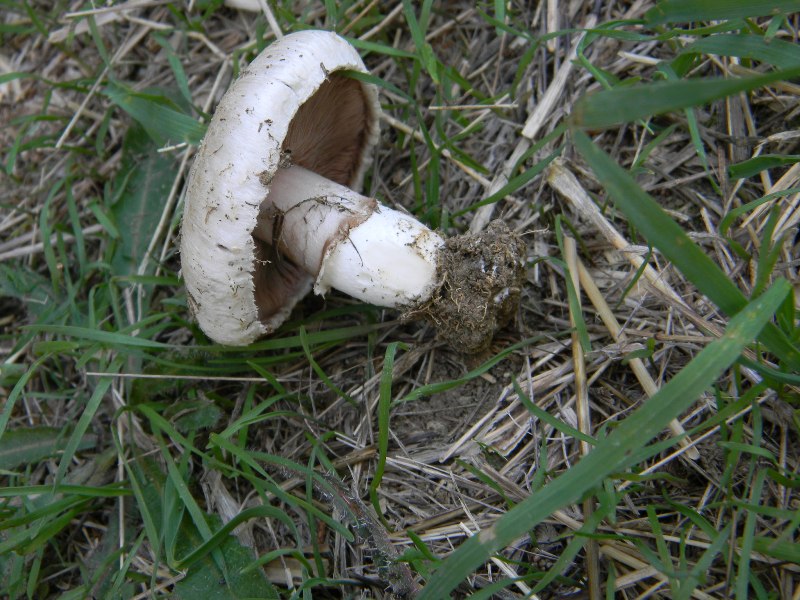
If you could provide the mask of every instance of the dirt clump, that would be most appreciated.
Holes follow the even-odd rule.
[[[508,323],[518,306],[525,273],[525,245],[519,235],[512,231],[501,220],[494,220],[482,232],[451,237],[445,243],[438,266],[440,287],[430,300],[406,313],[405,317],[424,317],[433,323],[439,335],[453,350],[465,354],[477,354],[487,348],[496,332]]]

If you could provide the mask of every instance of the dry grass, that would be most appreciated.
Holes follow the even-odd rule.
[[[315,573],[324,578],[309,592],[313,598],[414,596],[435,566],[427,552],[441,558],[593,450],[570,431],[602,438],[724,332],[729,318],[631,228],[560,127],[580,97],[603,87],[576,57],[576,50],[611,83],[648,80],[685,40],[627,40],[600,35],[582,50],[580,29],[611,21],[640,19],[654,2],[511,2],[507,24],[536,36],[562,31],[537,47],[489,22],[494,6],[436,2],[424,35],[441,65],[460,74],[471,90],[447,75],[445,90],[412,58],[362,51],[371,73],[414,99],[381,88],[386,114],[369,187],[372,193],[451,230],[480,229],[500,217],[528,242],[529,274],[516,320],[493,343],[502,360],[459,357],[440,344],[427,327],[335,295],[307,299],[276,342],[234,354],[207,345],[188,321],[176,252],[182,185],[194,148],[172,140],[158,151],[104,92],[112,81],[139,91],[166,88],[179,106],[183,85],[200,111],[209,114],[242,63],[278,33],[305,23],[418,55],[401,2],[354,2],[335,25],[322,3],[269,3],[270,15],[212,6],[134,0],[87,11],[84,4],[11,3],[3,12],[0,72],[33,75],[0,83],[0,144],[5,167],[0,194],[0,397],[5,398],[6,433],[46,428],[52,438],[89,416],[83,445],[61,460],[65,442],[35,460],[3,468],[1,516],[28,519],[0,532],[0,575],[10,597],[189,597],[203,587],[175,562],[206,539],[192,506],[227,523],[244,509],[277,508],[289,521],[265,513],[244,521],[233,531],[247,561],[282,547],[296,550],[263,565],[268,578],[287,596]],[[690,434],[519,536],[460,586],[458,597],[509,576],[523,579],[494,594],[499,598],[529,597],[538,580],[555,566],[554,578],[537,597],[675,597],[696,566],[703,577],[681,592],[696,598],[734,598],[742,586],[754,597],[800,598],[800,568],[792,559],[749,548],[749,582],[740,583],[742,544],[762,536],[798,543],[798,384],[767,385],[752,364],[731,369],[662,435]],[[640,121],[592,132],[594,141],[636,176],[636,180],[748,297],[759,287],[764,240],[780,240],[768,277],[798,282],[799,163],[732,181],[728,167],[760,154],[798,155],[798,85],[787,81],[695,108],[696,138],[685,111],[670,112],[646,126]],[[125,172],[152,159],[152,197],[140,201],[152,214],[130,216],[118,207]],[[157,548],[142,512],[143,497],[175,520],[175,558]],[[732,77],[758,65],[705,54],[691,75]],[[788,189],[779,201],[746,213],[722,236],[721,219],[748,201]],[[493,204],[475,206],[560,149],[560,158]],[[576,556],[556,562],[597,510],[601,518]],[[133,257],[119,260],[129,223],[147,230]],[[356,533],[354,542],[306,509],[313,506]],[[280,457],[330,473],[319,480],[268,457]],[[55,482],[104,491],[92,497],[52,489]],[[793,14],[778,35],[796,44],[798,17]],[[570,308],[568,275],[582,302],[582,322]],[[392,400],[388,432],[380,425],[380,411]],[[378,463],[386,464],[379,486],[369,494]],[[561,250],[555,229],[571,224]],[[718,424],[714,416],[733,404],[735,409]],[[135,346],[131,337],[169,346]],[[403,554],[399,568],[378,568]],[[530,412],[531,402],[552,419]],[[219,545],[228,560],[238,552]],[[753,346],[744,355],[764,358]],[[90,330],[120,337],[91,337]]]

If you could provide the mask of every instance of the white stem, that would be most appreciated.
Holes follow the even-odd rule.
[[[282,254],[316,277],[315,292],[322,295],[332,287],[366,302],[389,307],[403,307],[428,299],[437,286],[437,262],[439,250],[445,241],[440,236],[409,215],[386,207],[347,188],[298,166],[279,169],[271,181],[269,194],[262,207],[255,235],[271,244],[277,244]]]

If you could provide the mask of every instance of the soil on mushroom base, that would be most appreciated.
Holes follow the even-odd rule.
[[[494,220],[483,232],[452,237],[445,244],[439,263],[440,289],[429,301],[407,313],[407,317],[424,317],[433,323],[438,333],[455,351],[465,354],[476,354],[485,350],[498,330],[507,324],[517,309],[525,273],[525,246],[520,237],[499,220]]]

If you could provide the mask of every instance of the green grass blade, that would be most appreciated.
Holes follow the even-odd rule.
[[[0,530],[5,530],[31,524],[35,526],[29,531],[34,531],[38,525],[42,524],[50,517],[54,517],[62,514],[65,510],[77,507],[85,506],[89,500],[85,497],[75,496],[70,495],[59,499],[48,498],[48,502],[44,503],[40,507],[29,510],[16,517],[6,517],[0,525]],[[47,493],[50,494],[53,488],[49,488]]]
[[[800,75],[800,67],[795,67],[757,76],[736,79],[728,78],[711,78],[670,81],[661,81],[629,87],[617,87],[585,96],[576,103],[571,118],[572,125],[579,127],[595,129],[607,127],[674,111],[700,106],[721,98],[742,92],[760,88],[779,81],[787,81]]]
[[[524,406],[533,416],[567,436],[572,437],[585,442],[593,446],[597,444],[597,439],[573,427],[546,411],[537,406],[527,395],[522,389],[517,381],[513,380],[512,382],[515,392]]]
[[[361,55],[364,56],[368,53],[372,52],[390,57],[409,59],[413,59],[417,56],[413,53],[384,44],[358,39],[358,38],[345,36],[345,39],[353,45],[356,49],[362,50]]]
[[[492,554],[560,508],[578,500],[586,493],[599,485],[609,476],[630,466],[631,456],[642,448],[675,418],[692,405],[697,397],[711,385],[737,358],[745,346],[755,338],[772,316],[792,287],[786,280],[778,280],[764,295],[754,300],[731,320],[724,335],[710,344],[642,406],[621,423],[591,452],[578,463],[505,514],[491,527],[464,542],[454,553],[443,562],[421,593],[419,600],[436,600],[443,598]]]
[[[743,533],[741,541],[741,551],[738,564],[738,569],[735,582],[736,596],[736,600],[747,600],[749,597],[749,581],[751,572],[750,565],[757,522],[759,518],[757,513],[753,511],[747,511],[746,514]],[[766,477],[766,473],[763,469],[756,472],[750,491],[750,502],[757,505],[762,497],[762,491]]]
[[[79,274],[84,275],[87,269],[87,254],[85,241],[81,227],[78,204],[74,196],[72,185],[67,185],[65,189],[68,203],[67,205],[70,225],[72,234],[75,238],[74,248],[79,267]]]
[[[538,336],[524,340],[505,349],[461,377],[446,381],[423,385],[414,389],[408,394],[401,399],[396,402],[398,403],[412,401],[457,387],[479,376],[488,371],[494,366],[514,352],[522,348],[536,343],[542,339]]]
[[[688,600],[692,597],[692,593],[695,589],[704,579],[707,575],[708,570],[711,569],[713,560],[729,546],[730,540],[730,532],[733,523],[729,523],[720,530],[711,532],[710,538],[713,540],[697,561],[687,577],[685,574],[680,581],[680,587],[675,594],[676,600],[679,598]]]
[[[338,397],[344,400],[353,406],[358,406],[358,403],[354,400],[344,391],[338,387],[324,371],[314,357],[308,339],[308,334],[305,327],[301,326],[299,330],[299,335],[301,343],[306,359],[313,370],[323,383]]]
[[[192,104],[192,97],[187,76],[183,68],[180,58],[166,37],[160,34],[156,33],[153,37],[167,55],[168,62],[173,72],[177,86],[183,98],[188,104]]]
[[[567,299],[570,315],[575,324],[574,328],[577,334],[580,345],[584,353],[588,353],[592,351],[591,343],[584,318],[579,297],[578,292],[573,282],[573,275],[570,271],[567,262],[564,238],[563,228],[565,221],[561,214],[556,217],[555,228],[556,238],[559,249],[563,258],[560,262],[564,273],[564,279],[568,297]]]
[[[11,486],[0,488],[0,498],[4,498],[22,496],[30,496],[54,493],[103,498],[108,498],[131,495],[131,492],[127,489],[122,487],[118,484],[111,484],[103,486],[83,486],[77,485],[66,484],[55,487],[51,485]]]
[[[21,396],[29,381],[38,370],[41,365],[51,356],[46,354],[37,359],[30,367],[16,382],[10,393],[5,400],[0,417],[0,440],[2,439],[9,421],[17,399]]]
[[[65,528],[69,526],[70,522],[80,513],[80,507],[76,507],[54,518],[43,521],[43,523],[36,536],[27,543],[19,548],[18,552],[22,554],[28,554],[34,552],[50,543],[55,536]]]
[[[89,208],[95,217],[98,223],[103,226],[105,231],[111,239],[119,239],[120,235],[120,232],[116,225],[106,213],[103,207],[97,202],[92,202],[89,206]]]
[[[720,307],[729,314],[735,314],[746,302],[744,296],[730,280],[711,260],[661,208],[656,201],[639,187],[631,176],[610,157],[591,142],[584,134],[577,132],[573,137],[575,145],[598,177],[618,207],[651,244],[665,254],[686,277],[696,285],[705,285],[707,289],[700,290],[711,298],[721,298],[723,303]]]
[[[222,545],[235,528],[249,520],[262,519],[272,519],[280,522],[288,528],[292,528],[293,522],[287,513],[278,508],[270,506],[256,506],[244,509],[215,531],[211,536],[186,556],[179,560],[179,568],[188,569],[215,549]]]
[[[758,156],[730,166],[728,170],[728,175],[730,179],[741,179],[748,178],[765,170],[778,167],[790,166],[800,161],[800,155],[785,155],[763,154]]]
[[[423,28],[424,23],[420,23],[415,14],[414,10],[415,4],[407,0],[403,0],[403,11],[413,40],[417,50],[418,59],[421,65],[427,72],[435,84],[439,82],[438,68],[439,62],[431,46],[425,39],[425,32]]]
[[[170,345],[142,338],[130,336],[122,333],[91,329],[77,326],[61,325],[31,325],[26,327],[27,330],[39,333],[46,333],[96,342],[109,346],[134,347],[156,349],[163,349],[174,348]]]
[[[381,515],[377,492],[383,477],[388,452],[390,411],[392,400],[392,375],[395,356],[400,343],[392,342],[387,347],[384,358],[379,390],[378,417],[378,452],[374,475],[369,490],[371,499],[377,514]]]
[[[777,560],[795,564],[800,564],[800,545],[792,541],[783,541],[765,537],[755,537],[753,540],[753,550],[774,558]]]
[[[211,434],[209,444],[216,446],[228,452],[244,465],[262,477],[264,481],[269,482],[270,478],[258,461],[276,465],[286,470],[295,472],[302,476],[313,479],[315,487],[325,494],[336,494],[336,490],[328,480],[320,473],[294,462],[275,455],[271,455],[261,452],[248,451],[235,445],[231,441],[220,437],[216,434]],[[328,515],[313,504],[302,498],[283,491],[277,486],[270,485],[268,489],[281,500],[312,515],[325,523],[345,539],[351,542],[353,538],[346,525]]]
[[[604,520],[616,511],[616,502],[609,502],[607,498],[601,500],[595,510],[585,521],[583,525],[575,534],[560,553],[557,559],[534,588],[535,593],[541,591],[561,574],[568,569],[588,541],[589,537]],[[616,501],[616,494],[611,495]]]
[[[576,147],[593,170],[618,207],[647,240],[681,271],[686,278],[728,315],[735,315],[748,301],[741,291],[723,272],[660,207],[654,199],[640,188],[632,177],[609,156],[595,145],[586,134],[576,130],[572,136]],[[759,339],[776,355],[796,368],[800,368],[800,351],[773,325],[768,325]]]
[[[499,190],[493,194],[465,208],[455,212],[454,216],[458,217],[468,213],[482,206],[497,202],[509,195],[516,193],[546,169],[550,164],[554,160],[562,154],[563,148],[563,144],[550,154],[528,169],[521,173],[513,177]]]
[[[766,40],[763,36],[750,34],[719,34],[698,39],[683,50],[681,54],[692,53],[697,53],[739,57],[752,59],[776,66],[780,69],[789,69],[800,65],[800,46],[780,39]]]
[[[727,238],[728,231],[736,219],[746,214],[765,203],[775,199],[797,193],[800,193],[800,187],[793,187],[766,195],[760,198],[730,210],[722,219],[718,227],[720,235]]]
[[[72,461],[75,453],[81,444],[84,437],[104,397],[106,392],[110,387],[113,380],[111,377],[102,377],[97,383],[95,388],[85,408],[82,412],[77,424],[66,445],[60,461],[54,484],[58,486],[66,473],[67,468]],[[124,359],[116,358],[108,368],[108,372],[116,372],[124,362]]]
[[[163,458],[166,464],[168,481],[174,486],[174,491],[177,495],[176,502],[178,498],[189,515],[199,537],[206,543],[214,536],[208,521],[208,516],[200,507],[192,494],[182,471],[175,462],[168,449],[168,445],[159,439]],[[214,561],[223,573],[227,575],[226,560],[218,548],[212,546],[211,551]],[[182,510],[177,514],[184,514]],[[181,568],[178,564],[175,568]]]
[[[649,10],[645,15],[646,22],[651,25],[668,23],[689,22],[712,20],[722,20],[772,15],[783,13],[787,14],[798,10],[797,0],[666,0]]]

